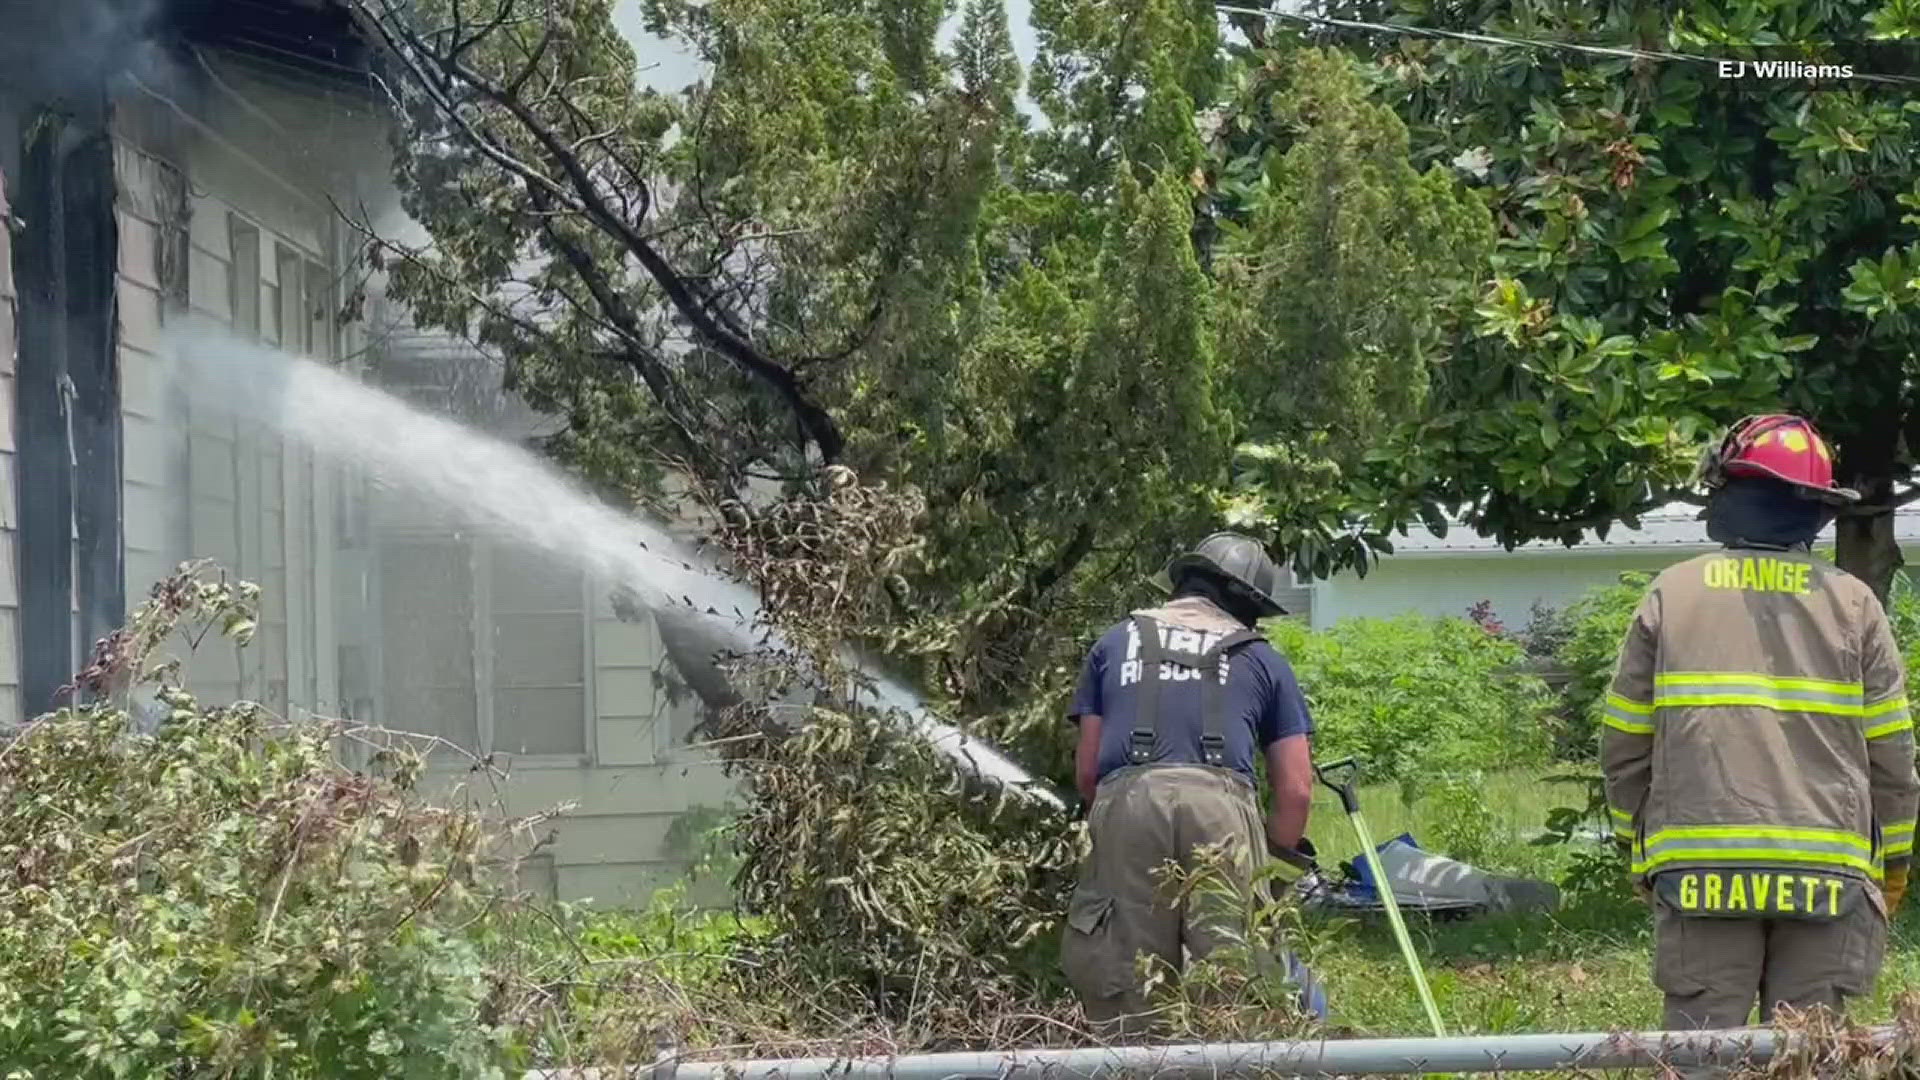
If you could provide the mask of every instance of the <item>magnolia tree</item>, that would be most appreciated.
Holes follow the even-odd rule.
[[[1866,496],[1838,522],[1838,562],[1885,595],[1900,562],[1891,513],[1920,495],[1910,479],[1920,416],[1913,380],[1920,302],[1920,163],[1911,151],[1920,127],[1916,53],[1874,41],[1914,36],[1912,5],[1818,0],[1742,0],[1685,6],[1633,3],[1581,7],[1512,0],[1457,7],[1394,0],[1328,0],[1319,11],[1405,28],[1380,37],[1340,36],[1369,55],[1375,84],[1412,128],[1417,161],[1448,163],[1471,180],[1498,222],[1499,244],[1476,340],[1455,345],[1423,413],[1376,464],[1396,479],[1407,453],[1424,455],[1432,493],[1473,506],[1472,523],[1506,541],[1576,537],[1580,529],[1622,521],[1685,492],[1696,453],[1718,427],[1748,412],[1793,410],[1812,417],[1838,444],[1838,479]],[[1853,63],[1859,77],[1825,83],[1722,76],[1715,62],[1609,56],[1428,37],[1423,29],[1742,59],[1795,57]]]

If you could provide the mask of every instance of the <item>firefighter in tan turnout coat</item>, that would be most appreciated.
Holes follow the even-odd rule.
[[[1677,565],[1657,577],[1632,620],[1605,707],[1602,751],[1607,795],[1618,841],[1630,850],[1635,886],[1654,908],[1654,980],[1665,995],[1665,1026],[1672,1031],[1745,1027],[1757,1004],[1763,1024],[1777,1007],[1842,1009],[1847,998],[1871,991],[1883,960],[1889,919],[1905,892],[1920,793],[1902,664],[1887,617],[1867,585],[1812,555],[1811,545],[1841,506],[1859,497],[1834,485],[1831,451],[1806,420],[1766,415],[1738,423],[1702,465],[1709,491],[1708,533],[1724,550]]]

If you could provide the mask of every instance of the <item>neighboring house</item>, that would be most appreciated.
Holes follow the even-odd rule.
[[[1451,528],[1444,539],[1421,527],[1392,538],[1395,550],[1362,578],[1349,572],[1312,586],[1312,625],[1327,628],[1344,619],[1418,613],[1435,616],[1463,616],[1478,603],[1489,602],[1496,618],[1514,630],[1525,628],[1535,605],[1561,609],[1594,587],[1615,583],[1627,571],[1655,572],[1719,546],[1707,538],[1697,505],[1674,504],[1643,516],[1637,530],[1617,524],[1603,541],[1593,532],[1574,547],[1548,542],[1525,544],[1511,551],[1461,525]],[[1896,539],[1905,547],[1920,541],[1920,508],[1905,508],[1896,515]],[[1829,527],[1825,543],[1833,543]]]
[[[250,648],[207,645],[188,664],[190,683],[208,701],[255,699],[286,715],[344,716],[441,736],[511,767],[502,793],[515,814],[577,803],[530,869],[535,888],[564,898],[633,903],[683,870],[668,833],[688,810],[724,803],[731,789],[712,757],[687,743],[698,709],[668,692],[670,665],[655,621],[617,619],[602,582],[421,511],[416,500],[281,441],[263,424],[229,422],[169,388],[167,329],[185,319],[214,320],[242,337],[432,395],[419,376],[473,358],[430,337],[336,318],[356,250],[335,208],[389,195],[387,115],[366,74],[370,53],[344,12],[324,0],[200,0],[165,6],[158,26],[174,39],[161,65],[125,39],[117,53],[91,17],[112,5],[36,5],[89,11],[85,26],[17,24],[0,39],[0,263],[0,563],[0,722],[47,711],[85,653],[182,560],[210,557],[265,590],[259,630]],[[446,781],[472,783],[466,761],[443,754]],[[537,419],[509,409],[491,419],[524,427]],[[131,79],[113,76],[134,56],[145,64]]]

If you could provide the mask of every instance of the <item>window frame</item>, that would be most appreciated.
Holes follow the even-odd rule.
[[[514,768],[559,769],[594,767],[598,762],[593,622],[593,577],[578,571],[580,583],[579,609],[576,613],[582,624],[581,676],[582,706],[580,718],[582,745],[580,752],[523,754],[497,748],[498,726],[495,706],[496,682],[496,657],[493,635],[496,614],[492,584],[493,560],[498,544],[481,537],[457,538],[440,529],[416,527],[382,527],[374,538],[375,566],[383,566],[376,553],[390,544],[429,543],[465,550],[472,595],[468,613],[473,656],[469,670],[474,690],[476,747],[461,748],[482,758],[493,756],[509,762]],[[380,649],[382,669],[374,690],[381,725],[391,724],[383,667],[390,660],[384,647]],[[446,770],[467,768],[457,755],[439,755],[429,759],[429,769]],[[376,608],[379,633],[384,637],[389,628]],[[376,574],[376,588],[384,590],[384,572]]]
[[[496,750],[498,734],[496,699],[499,689],[494,631],[499,614],[493,593],[493,569],[501,545],[481,537],[468,541],[475,565],[475,639],[484,654],[484,668],[476,663],[476,691],[484,690],[484,700],[480,701],[481,740],[491,753],[509,756],[515,764],[539,767],[588,767],[597,762],[594,652],[592,575],[576,570],[580,585],[575,611],[544,613],[575,616],[581,621],[581,750],[577,753],[520,754]],[[535,612],[511,612],[507,614],[544,614]]]
[[[246,341],[263,341],[266,329],[261,314],[268,287],[264,281],[261,255],[264,232],[257,224],[236,212],[229,210],[227,214],[228,236],[228,266],[230,315],[234,333]],[[243,246],[240,242],[243,236],[250,236],[251,280],[244,283],[240,256]],[[250,326],[241,326],[242,293],[251,295],[252,318]]]
[[[275,297],[273,324],[275,335],[271,342],[276,348],[292,356],[305,358],[311,356],[311,321],[301,316],[306,307],[305,271],[312,257],[310,253],[288,242],[285,238],[276,236],[274,241]]]
[[[338,334],[334,318],[333,277],[324,261],[309,254],[302,253],[305,259],[301,267],[301,292],[302,308],[306,315],[305,342],[307,351],[300,355],[332,364],[336,354],[334,346]]]

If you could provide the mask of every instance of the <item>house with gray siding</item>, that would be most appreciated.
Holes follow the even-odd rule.
[[[1589,530],[1578,544],[1533,541],[1511,550],[1457,522],[1443,536],[1418,525],[1393,538],[1394,554],[1383,556],[1364,578],[1349,572],[1312,584],[1311,621],[1316,628],[1327,628],[1345,619],[1417,614],[1461,617],[1478,604],[1487,603],[1496,619],[1515,630],[1525,627],[1535,607],[1561,609],[1594,588],[1616,583],[1625,572],[1651,573],[1720,547],[1707,537],[1699,506],[1677,502],[1648,513],[1633,528],[1618,523],[1604,536]],[[1913,551],[1920,542],[1920,507],[1902,507],[1895,515],[1895,536],[1903,550]],[[1830,548],[1835,538],[1830,525],[1822,542]]]
[[[206,644],[187,661],[189,684],[207,701],[257,700],[282,715],[348,717],[442,737],[509,770],[501,792],[515,814],[574,803],[529,871],[534,888],[563,899],[631,904],[682,872],[668,833],[688,811],[725,804],[732,789],[711,754],[690,743],[699,705],[667,690],[675,663],[652,616],[616,615],[606,581],[431,511],[388,478],[362,474],[281,437],[270,424],[205,407],[169,376],[179,327],[193,321],[282,353],[320,362],[455,413],[443,379],[482,358],[407,327],[404,315],[375,302],[358,318],[342,320],[343,297],[365,271],[340,208],[390,200],[385,103],[368,76],[378,59],[345,10],[326,0],[175,0],[162,4],[44,5],[0,39],[0,380],[0,723],[45,713],[90,647],[181,562],[207,557],[264,589],[259,631],[248,648]],[[488,417],[510,437],[535,433],[542,419],[506,403]],[[467,780],[465,759],[441,763],[447,785]]]

